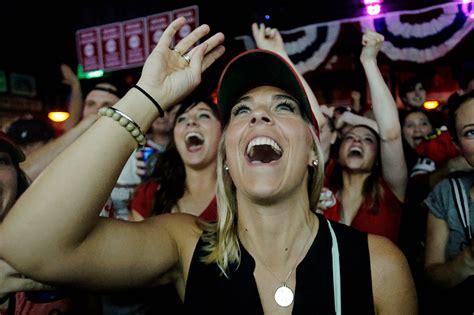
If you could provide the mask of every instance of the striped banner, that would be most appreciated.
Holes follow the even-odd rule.
[[[338,38],[341,24],[333,22],[322,25],[320,24],[315,24],[306,26],[288,31],[282,31],[281,34],[284,41],[286,50],[290,58],[295,64],[298,71],[302,73],[315,70],[326,58],[334,44]]]
[[[421,10],[405,12],[399,12],[370,20],[363,20],[360,22],[362,29],[369,28],[385,36],[385,41],[382,46],[381,51],[387,55],[390,59],[416,62],[421,63],[429,62],[444,56],[464,38],[473,29],[474,19],[467,16],[463,9],[463,5],[450,3],[449,5],[428,8]]]
[[[460,42],[467,35],[473,30],[474,18],[468,16],[474,14],[473,3],[451,2],[418,10],[390,12],[375,17],[363,16],[309,25],[290,30],[281,31],[287,52],[299,71],[303,74],[309,71],[313,71],[325,61],[332,47],[338,39],[342,23],[359,23],[362,32],[368,28],[384,35],[385,41],[381,49],[391,60],[407,61],[419,63],[426,63],[444,56]],[[246,35],[234,38],[242,41],[246,49],[255,49],[255,44],[251,36]]]
[[[338,39],[340,28],[340,23],[336,21],[322,24],[314,24],[290,30],[281,31],[286,50],[290,58],[295,64],[299,72],[303,74],[309,71],[315,70],[326,58],[334,44]],[[234,38],[237,40],[241,40],[247,50],[256,48],[254,40],[251,36],[245,35]]]

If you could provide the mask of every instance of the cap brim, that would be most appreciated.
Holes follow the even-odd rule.
[[[287,92],[298,101],[302,114],[312,121],[317,130],[317,124],[312,112],[308,98],[304,90],[303,85],[293,67],[283,58],[279,55],[267,50],[256,49],[247,51],[237,56],[231,60],[224,70],[219,81],[218,90],[218,104],[219,112],[223,125],[226,125],[230,117],[232,108],[243,94],[253,88],[264,85],[275,86]]]

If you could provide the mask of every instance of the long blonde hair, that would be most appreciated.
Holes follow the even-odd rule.
[[[204,263],[209,264],[216,263],[225,276],[229,277],[229,269],[231,264],[237,266],[240,264],[241,255],[238,237],[237,224],[237,220],[238,214],[237,209],[236,188],[228,172],[224,169],[226,158],[225,142],[226,136],[226,129],[224,129],[219,145],[217,172],[217,191],[218,213],[218,220],[215,224],[203,223],[202,227],[204,231],[203,238],[206,244],[203,249],[207,254],[201,259]],[[316,153],[318,159],[318,163],[316,167],[308,167],[308,193],[310,204],[310,211],[315,212],[319,200],[324,178],[324,160],[321,153],[319,141],[316,136],[313,127],[308,123],[312,131],[313,137],[313,149]]]

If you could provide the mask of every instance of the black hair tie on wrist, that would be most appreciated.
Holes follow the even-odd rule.
[[[135,88],[139,90],[141,92],[154,104],[157,109],[159,113],[159,117],[164,117],[164,111],[158,102],[148,93],[142,88],[140,86],[136,85],[134,85],[133,88]]]

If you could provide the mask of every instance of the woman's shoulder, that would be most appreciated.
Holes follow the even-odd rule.
[[[452,181],[453,180],[460,180],[464,185],[469,186],[474,183],[474,173],[472,172],[459,172],[452,174],[447,177],[443,179],[435,185],[433,190],[445,190],[451,187],[450,181],[451,183]]]
[[[370,258],[370,264],[372,279],[372,285],[375,304],[378,309],[393,309],[393,304],[411,311],[416,309],[416,293],[409,266],[405,257],[397,246],[391,241],[383,236],[373,235],[369,234],[368,239]],[[386,287],[389,282],[390,286]]]
[[[453,198],[453,185],[455,186],[456,180],[460,180],[465,189],[469,189],[474,182],[474,173],[460,173],[453,176],[448,176],[450,177],[445,178],[435,185],[429,196],[429,197],[433,197],[435,195],[441,196],[445,198]]]
[[[405,257],[401,251],[392,241],[385,237],[377,235],[369,234],[368,237],[368,242],[371,267],[374,287],[377,287],[377,283],[381,285],[384,283],[389,283],[401,276],[409,274],[409,268]]]
[[[404,257],[398,247],[391,241],[387,238],[382,236],[372,234],[368,234],[368,240],[369,250],[372,259],[371,260],[375,263],[383,265],[387,262],[389,263],[395,261],[392,259],[403,261]]]

